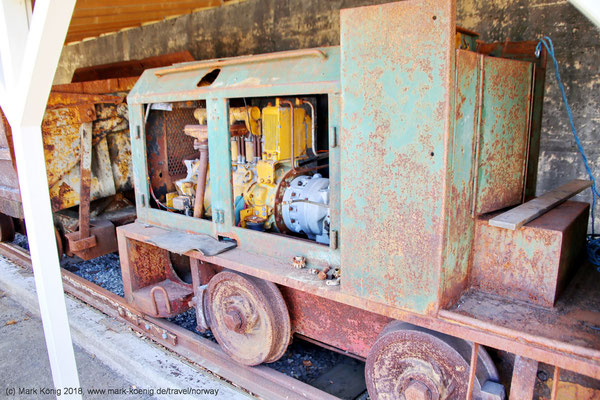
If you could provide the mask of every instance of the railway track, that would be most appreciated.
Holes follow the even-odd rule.
[[[131,329],[163,346],[213,374],[240,387],[259,398],[274,399],[300,399],[333,400],[338,398],[326,392],[265,366],[247,367],[236,364],[223,352],[217,344],[169,321],[150,317],[139,312],[128,305],[123,298],[99,286],[64,269],[61,269],[65,292],[82,301],[107,315],[127,324]],[[27,251],[11,243],[0,242],[0,254],[24,269],[32,270],[31,259]]]

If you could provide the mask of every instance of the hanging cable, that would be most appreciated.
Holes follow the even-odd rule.
[[[595,208],[597,200],[600,196],[596,183],[596,179],[593,175],[575,126],[572,111],[567,99],[565,89],[560,76],[558,63],[555,56],[552,40],[547,36],[540,40],[536,47],[535,55],[539,58],[543,45],[552,59],[559,88],[561,92],[563,101],[568,115],[570,125],[575,142],[583,160],[586,171],[592,183],[592,197],[591,214],[592,232],[587,238],[587,246],[588,260],[600,268],[600,235],[595,235]]]

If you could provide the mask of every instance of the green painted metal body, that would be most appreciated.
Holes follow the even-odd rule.
[[[248,63],[224,66],[213,84],[205,87],[196,87],[201,78],[215,68],[210,67],[159,77],[155,74],[156,70],[146,70],[128,97],[132,126],[139,127],[139,136],[132,129],[132,145],[139,220],[151,224],[194,232],[235,238],[239,246],[256,253],[291,260],[292,256],[303,255],[314,265],[339,265],[339,250],[312,242],[240,228],[234,225],[232,191],[228,107],[228,98],[272,96],[299,96],[309,94],[326,94],[328,98],[330,143],[334,141],[333,136],[339,128],[340,108],[339,91],[340,47],[319,48],[327,57],[314,56],[310,53],[304,57],[288,58],[284,53],[280,60]],[[150,193],[147,186],[148,173],[145,153],[144,112],[143,104],[179,101],[206,100],[208,120],[211,198],[214,217],[212,221],[197,219],[148,207]],[[331,190],[331,204],[339,204],[339,162],[333,162],[330,168]],[[339,230],[339,206],[334,208],[331,219],[331,229]],[[330,149],[330,156],[332,160],[339,156],[339,147]]]
[[[189,232],[236,238],[239,247],[250,252],[286,261],[299,254],[307,258],[309,265],[342,267],[341,291],[347,294],[426,315],[454,302],[467,287],[476,214],[496,210],[520,202],[524,193],[529,137],[529,111],[532,88],[532,63],[491,58],[471,51],[455,49],[455,6],[453,1],[429,0],[420,2],[402,2],[345,10],[341,14],[341,47],[322,48],[290,57],[287,53],[240,63],[235,59],[174,66],[180,72],[146,71],[128,96],[138,217],[141,222]],[[331,230],[340,234],[330,247],[292,237],[249,230],[234,226],[228,108],[228,99],[270,96],[328,95]],[[206,100],[208,119],[212,221],[150,208],[143,108],[149,103]],[[198,87],[200,79],[215,68],[221,69],[213,85]]]

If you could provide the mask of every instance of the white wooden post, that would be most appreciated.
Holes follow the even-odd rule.
[[[79,382],[66,309],[49,196],[41,130],[41,122],[76,0],[37,0],[30,22],[25,0],[1,0],[0,17],[0,36],[5,36],[0,42],[0,56],[2,60],[3,84],[0,101],[11,126],[21,194],[38,298],[55,389],[61,389],[61,399],[81,399]],[[65,388],[73,388],[76,392],[65,395]]]
[[[600,28],[600,2],[597,0],[568,0],[574,6],[582,13],[592,21],[596,26]]]

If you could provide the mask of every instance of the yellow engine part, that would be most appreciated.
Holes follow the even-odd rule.
[[[255,181],[255,173],[253,169],[251,164],[246,164],[244,165],[236,165],[231,168],[235,168],[232,173],[233,193],[233,199],[243,195]]]
[[[291,110],[289,106],[280,104],[280,99],[277,97],[275,106],[268,106],[263,108],[262,113],[263,133],[264,137],[263,154],[263,160],[280,161],[291,159]],[[311,139],[311,119],[303,108],[299,106],[294,106],[294,157],[300,158],[306,155],[307,148],[312,146]]]
[[[273,209],[275,202],[275,196],[277,188],[277,184],[291,168],[288,164],[276,164],[272,173],[273,178],[271,182],[260,181],[260,178],[253,180],[251,184],[247,186],[243,193],[246,208],[240,212],[240,217],[243,227],[245,227],[245,218],[251,216],[258,217],[265,220],[265,228],[269,230],[274,223]],[[257,168],[259,172],[256,174],[260,177],[260,166],[269,163],[264,161],[259,161]]]
[[[255,107],[229,107],[229,113],[230,125],[237,121],[244,121],[247,129],[258,137],[261,133],[260,125],[261,113],[260,108],[253,106]],[[200,124],[207,125],[207,113],[206,108],[199,108],[194,111],[194,116]]]

